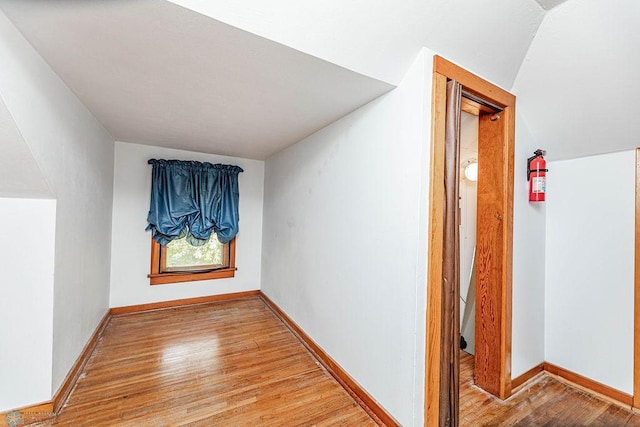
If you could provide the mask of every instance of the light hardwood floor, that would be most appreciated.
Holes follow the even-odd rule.
[[[460,387],[460,426],[600,426],[604,427],[631,426],[640,426],[640,416],[627,409],[594,396],[559,381],[543,373],[533,379],[506,401],[502,401],[473,385],[473,356],[465,352],[461,352]]]
[[[257,296],[236,300],[113,317],[64,407],[56,418],[41,425],[88,426],[162,426],[166,425],[213,426],[268,426],[325,425],[372,426],[377,425],[291,333]],[[640,415],[560,382],[547,375],[539,375],[506,401],[501,401],[473,385],[473,357],[463,351],[461,357],[460,426],[640,426]]]
[[[200,426],[342,425],[369,426],[376,425],[368,415],[315,359],[258,297],[113,317],[107,327],[77,384],[59,415],[47,425],[96,426],[104,425],[145,426],[181,425]]]

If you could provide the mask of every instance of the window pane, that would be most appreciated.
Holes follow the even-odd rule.
[[[224,245],[219,242],[214,232],[205,246],[195,247],[189,244],[185,238],[173,240],[166,247],[166,269],[172,269],[186,267],[215,267],[222,266],[224,261]]]

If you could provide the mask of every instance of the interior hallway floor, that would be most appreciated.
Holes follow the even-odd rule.
[[[165,425],[214,426],[350,425],[357,426],[377,425],[346,391],[319,363],[258,296],[235,300],[112,317],[62,411],[45,425],[86,426],[116,425],[123,426],[158,426]]]
[[[40,425],[95,426],[187,425],[192,426],[231,425],[271,426],[318,425],[376,426],[375,422],[319,363],[258,296],[235,300],[112,317],[63,409],[56,418]],[[462,351],[460,373],[460,426],[640,426],[640,414],[572,387],[545,374],[536,377],[506,401],[501,401],[473,385],[474,356]]]
[[[474,357],[468,353],[462,351],[460,366],[460,426],[563,426],[600,426],[605,427],[640,426],[640,414],[590,394],[559,381],[546,374],[540,374],[526,384],[506,401],[502,401],[473,385]]]

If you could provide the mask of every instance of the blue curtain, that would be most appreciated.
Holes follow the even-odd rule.
[[[240,167],[231,165],[213,164],[206,162],[152,159],[147,162],[152,165],[152,182],[150,208],[147,220],[149,224],[146,229],[152,231],[152,236],[158,243],[165,245],[177,238],[185,237],[191,245],[200,246],[205,244],[212,232],[216,233],[220,242],[225,243],[234,238],[238,231],[239,216],[238,209],[239,198],[238,181],[238,174],[243,171]]]

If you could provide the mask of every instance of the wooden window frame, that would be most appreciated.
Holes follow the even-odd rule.
[[[150,280],[150,285],[157,285],[186,282],[205,280],[209,280],[234,277],[237,269],[235,265],[236,237],[229,242],[228,258],[229,262],[227,267],[204,271],[163,272],[161,269],[161,254],[164,248],[151,237],[151,258],[150,273],[148,276]]]
[[[184,267],[167,267],[167,245],[160,245],[160,269],[159,273],[163,274],[168,273],[189,273],[218,270],[230,267],[230,255],[231,247],[230,243],[221,245],[223,246],[223,258],[221,264],[200,265],[196,265]]]

